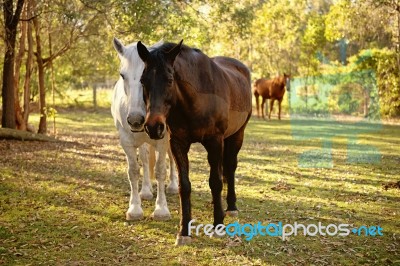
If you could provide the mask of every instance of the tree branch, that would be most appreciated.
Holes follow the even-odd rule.
[[[16,9],[11,22],[14,26],[15,25],[19,22],[20,13],[21,14],[24,3],[24,0],[18,0]]]

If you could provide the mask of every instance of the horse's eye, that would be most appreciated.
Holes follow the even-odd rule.
[[[124,74],[120,73],[121,78],[124,80],[125,80],[125,78]]]

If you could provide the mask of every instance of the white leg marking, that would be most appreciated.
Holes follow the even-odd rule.
[[[143,165],[143,178],[142,187],[140,193],[140,195],[141,199],[146,200],[150,200],[153,198],[152,187],[150,177],[149,160],[149,156],[150,149],[149,151],[149,146],[147,143],[143,143],[139,148],[139,155]]]
[[[128,179],[130,184],[131,190],[129,206],[128,212],[127,210],[126,215],[126,220],[138,220],[143,218],[143,211],[141,207],[141,200],[138,193],[138,182],[140,174],[138,162],[137,161],[136,148],[129,146],[122,146],[125,152],[128,164]]]
[[[156,206],[152,216],[156,220],[167,220],[171,218],[171,216],[168,208],[167,203],[165,192],[166,167],[166,149],[165,145],[158,145],[156,155],[157,155],[156,162],[155,174],[157,182],[157,193]]]
[[[175,162],[171,151],[169,147],[168,146],[168,154],[170,166],[170,182],[168,186],[167,187],[167,193],[172,194],[176,194],[179,192],[178,189],[178,178],[177,171],[175,166]],[[169,146],[169,142],[168,145]]]
[[[178,235],[176,239],[175,245],[178,246],[187,245],[191,244],[192,240],[193,239],[189,236],[182,236]]]

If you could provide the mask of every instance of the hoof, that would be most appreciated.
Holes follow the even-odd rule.
[[[153,194],[150,192],[140,192],[139,194],[141,199],[144,200],[152,200],[153,198]]]
[[[193,239],[189,236],[182,236],[178,235],[176,239],[175,245],[178,246],[188,245],[191,244],[192,240]]]
[[[131,205],[127,211],[126,214],[126,220],[131,221],[140,220],[144,218],[144,216],[143,211],[141,207],[136,205]]]
[[[129,221],[133,221],[142,220],[144,217],[143,213],[133,214],[131,214],[127,212],[126,215],[126,220]]]
[[[169,194],[178,194],[179,191],[177,185],[169,185],[168,187],[167,185],[166,192]]]
[[[237,217],[239,213],[238,210],[229,210],[231,211],[226,211],[226,215],[232,217]]]
[[[163,221],[170,220],[171,218],[171,216],[169,212],[158,212],[154,211],[152,215],[151,215],[154,220],[159,221]]]

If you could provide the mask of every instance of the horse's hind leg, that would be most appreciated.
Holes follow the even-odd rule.
[[[168,142],[168,154],[170,166],[170,182],[166,189],[167,193],[172,194],[177,194],[178,192],[178,180],[177,173],[173,156]]]
[[[157,141],[156,152],[156,161],[155,174],[157,182],[157,193],[156,206],[154,211],[152,215],[155,220],[167,220],[171,218],[167,203],[165,192],[166,167],[166,157],[168,146],[164,140],[159,140],[161,141]]]
[[[140,174],[140,168],[137,159],[136,150],[137,149],[131,146],[121,145],[125,152],[128,164],[128,177],[131,189],[129,208],[126,214],[126,220],[138,220],[143,218],[143,211],[141,207],[141,200],[138,191],[138,182]]]
[[[264,110],[265,110],[264,106],[267,99],[263,97],[262,100],[261,106],[262,118],[265,119]]]
[[[238,153],[240,150],[243,142],[244,132],[244,126],[238,132],[224,140],[224,145],[223,168],[223,174],[227,181],[227,207],[226,214],[229,216],[238,216],[238,210],[236,204],[235,181],[235,173],[237,166],[238,161],[237,158]]]
[[[151,162],[154,155],[154,148],[146,143],[143,143],[139,148],[139,155],[143,165],[143,178],[142,187],[140,193],[140,195],[141,199],[146,200],[151,200],[153,197],[151,181],[150,177],[151,177],[152,173],[154,170],[154,162]]]
[[[260,108],[259,103],[259,95],[257,91],[254,91],[254,94],[256,102],[257,116],[260,117],[259,106]]]

